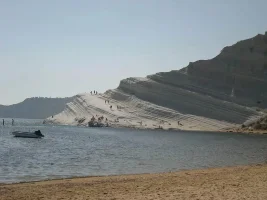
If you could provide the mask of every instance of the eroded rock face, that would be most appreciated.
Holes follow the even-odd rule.
[[[148,76],[147,78],[156,82],[155,84],[161,84],[161,86],[157,85],[161,89],[172,86],[172,90],[184,90],[194,92],[200,95],[208,95],[217,99],[236,103],[242,105],[251,107],[252,106],[267,107],[267,35],[258,35],[253,38],[241,41],[232,46],[224,48],[218,56],[210,60],[201,60],[196,62],[192,62],[186,67],[178,71],[164,72]],[[131,90],[135,90],[140,91],[137,86],[150,88],[147,86],[152,82],[146,81],[142,83],[135,84],[136,81],[131,78],[130,79],[121,81],[120,88],[132,92]],[[132,85],[127,88],[124,84],[129,84],[131,79]]]
[[[253,38],[238,42],[231,46],[225,47],[218,56],[209,60],[202,60],[195,62],[190,62],[188,66],[180,70],[175,70],[168,72],[163,72],[148,76],[145,78],[128,78],[121,81],[119,87],[114,90],[109,90],[98,98],[108,99],[124,108],[119,112],[112,112],[104,107],[100,108],[97,100],[92,97],[86,95],[82,97],[86,103],[91,105],[87,108],[81,104],[72,107],[68,113],[62,115],[66,120],[68,115],[75,116],[81,116],[82,110],[87,110],[83,115],[94,113],[102,113],[114,118],[121,117],[137,120],[150,120],[153,126],[157,121],[168,120],[174,123],[180,120],[184,120],[187,128],[191,127],[209,129],[219,127],[220,122],[225,122],[225,126],[232,124],[240,124],[254,117],[261,116],[255,107],[267,108],[267,34],[264,35],[258,35]],[[58,119],[59,124],[61,119]]]
[[[131,94],[142,100],[164,107],[186,114],[201,116],[213,119],[226,121],[232,123],[240,123],[244,122],[248,118],[257,113],[254,111],[246,108],[235,103],[229,102],[216,98],[207,95],[207,93],[201,92],[202,88],[198,88],[198,91],[196,92],[192,90],[188,87],[183,87],[184,85],[180,87],[176,85],[167,84],[163,83],[162,77],[157,77],[162,80],[156,81],[149,79],[139,79],[135,83],[131,85],[129,81],[125,80],[120,83],[119,89],[126,93]],[[169,77],[168,80],[172,80]]]

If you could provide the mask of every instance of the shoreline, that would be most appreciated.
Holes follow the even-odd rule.
[[[125,176],[125,177],[129,176],[156,175],[162,175],[171,173],[175,173],[186,172],[186,171],[190,172],[202,170],[206,171],[217,169],[231,168],[244,167],[249,167],[262,166],[266,165],[267,168],[267,161],[265,162],[256,164],[242,165],[233,165],[225,166],[213,167],[209,167],[190,169],[179,169],[171,171],[155,172],[150,172],[152,173],[147,172],[141,173],[128,173],[118,174],[98,175],[92,175],[76,176],[62,177],[54,178],[50,178],[35,180],[28,180],[30,181],[25,180],[12,182],[0,182],[0,187],[4,185],[8,185],[27,184],[31,184],[43,182],[63,181],[67,181],[71,180],[80,179],[100,178],[111,177],[116,177]]]
[[[213,199],[267,199],[267,191],[264,189],[267,188],[267,164],[256,164],[258,165],[239,166],[216,168],[189,170],[182,170],[174,172],[153,173],[121,175],[99,176],[81,177],[50,180],[29,182],[6,184],[0,184],[0,199],[12,200],[15,199],[101,199],[153,199]]]
[[[158,175],[162,175],[172,173],[188,172],[199,171],[207,171],[211,170],[229,168],[248,167],[253,167],[262,166],[266,165],[267,168],[267,161],[263,163],[262,163],[246,165],[235,165],[231,166],[213,167],[202,168],[190,169],[180,169],[172,171],[160,172],[152,172],[150,173],[146,172],[142,173],[124,174],[120,174],[100,175],[76,176],[57,178],[50,178],[38,180],[26,181],[12,182],[8,183],[0,182],[0,186],[7,185],[27,184],[31,184],[44,182],[63,181],[68,181],[78,179],[85,179],[98,178],[117,177],[137,176]]]
[[[267,134],[267,130],[256,129],[248,130],[250,129],[236,128],[230,128],[223,130],[223,131],[231,133],[235,133],[248,134],[262,135],[266,135]]]
[[[236,133],[240,134],[259,135],[267,135],[267,130],[246,130],[239,128],[226,128],[218,130],[185,130],[177,128],[167,128],[169,129],[161,128],[163,129],[155,128],[140,127],[122,126],[117,126],[99,127],[89,127],[85,125],[77,125],[59,124],[52,124],[48,123],[44,125],[53,126],[68,126],[72,127],[91,128],[96,129],[100,128],[101,129],[105,128],[118,129],[122,129],[139,130],[158,131],[164,131],[183,132],[205,132],[224,133]]]

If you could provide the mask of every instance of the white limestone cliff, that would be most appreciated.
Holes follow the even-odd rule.
[[[215,131],[230,127],[239,125],[250,120],[254,120],[264,115],[260,110],[267,107],[267,35],[258,35],[253,38],[238,42],[232,46],[224,48],[219,55],[210,60],[192,62],[186,67],[180,70],[159,73],[142,78],[128,78],[121,81],[119,87],[115,89],[106,91],[104,94],[92,95],[88,93],[77,95],[73,102],[67,104],[63,112],[56,115],[45,120],[44,123],[48,123],[78,125],[86,125],[93,116],[98,117],[102,116],[108,119],[107,123],[111,126],[116,127],[156,128],[160,127],[166,129],[201,130],[208,130]],[[105,100],[109,100],[109,104],[105,103]]]

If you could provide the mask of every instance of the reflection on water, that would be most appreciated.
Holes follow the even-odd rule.
[[[15,125],[13,128],[6,119],[6,127],[0,126],[0,182],[10,182],[25,181],[78,176],[99,175],[160,172],[173,170],[225,166],[261,163],[267,161],[267,136],[247,135],[227,133],[181,132],[157,131],[124,129],[88,128],[61,126],[46,126],[42,125],[42,120],[21,120],[15,119]],[[14,138],[9,132],[13,130],[22,130],[35,130],[40,129],[45,136],[43,139]]]

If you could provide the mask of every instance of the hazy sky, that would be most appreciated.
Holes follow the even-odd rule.
[[[217,55],[223,47],[267,31],[267,0],[105,0],[0,0],[0,104],[11,104],[19,102],[28,97],[36,96],[59,97],[71,96],[83,92],[88,92],[95,89],[100,92],[117,87],[120,80],[128,77],[143,76],[162,71],[168,71],[184,67],[191,61],[211,58]]]

